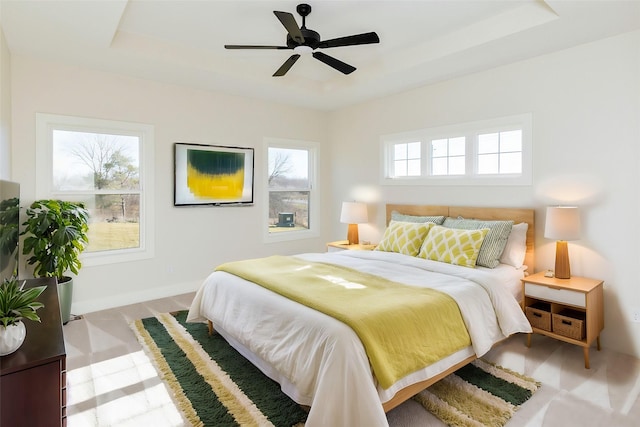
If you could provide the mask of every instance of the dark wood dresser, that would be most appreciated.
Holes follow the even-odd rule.
[[[47,285],[46,289],[37,300],[46,305],[37,311],[42,323],[24,320],[27,332],[25,341],[17,351],[9,355],[0,357],[0,426],[22,426],[37,427],[66,426],[66,355],[58,297],[56,280],[52,278],[27,280],[27,287]]]

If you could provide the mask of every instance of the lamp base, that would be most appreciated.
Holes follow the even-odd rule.
[[[350,245],[353,244],[359,244],[358,225],[359,224],[349,224],[348,226],[348,230],[347,241],[348,239]]]
[[[569,258],[567,241],[559,240],[556,244],[555,274],[555,277],[559,279],[568,279],[571,277],[570,270],[570,265]]]

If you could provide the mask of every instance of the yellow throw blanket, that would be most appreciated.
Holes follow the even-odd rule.
[[[230,273],[340,320],[352,328],[363,343],[375,376],[382,387],[386,389],[402,377],[431,364],[471,344],[470,339],[456,302],[450,296],[432,289],[404,285],[373,275],[336,265],[306,261],[295,257],[274,256],[265,258],[226,263],[215,270]]]

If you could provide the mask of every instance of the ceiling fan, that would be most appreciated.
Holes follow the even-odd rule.
[[[345,74],[351,74],[356,68],[322,52],[316,50],[321,49],[357,45],[379,43],[379,36],[374,32],[366,33],[321,41],[320,34],[306,27],[306,18],[311,12],[311,6],[307,4],[299,4],[296,9],[298,14],[302,16],[302,26],[299,27],[293,15],[287,12],[275,11],[273,12],[288,32],[285,46],[241,45],[225,45],[225,49],[271,49],[280,50],[289,49],[295,51],[272,76],[284,76],[299,58],[302,54],[312,52],[312,56],[316,59]]]

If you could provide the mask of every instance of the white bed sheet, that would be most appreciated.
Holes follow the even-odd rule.
[[[524,299],[523,285],[521,281],[524,277],[527,270],[527,265],[520,268],[515,268],[512,266],[505,264],[499,264],[498,266],[492,269],[485,267],[477,267],[478,270],[486,271],[507,289],[514,297],[518,302]]]
[[[480,357],[498,341],[514,333],[531,331],[530,326],[511,290],[504,284],[505,272],[500,270],[466,268],[392,253],[373,251],[343,251],[297,255],[306,260],[334,263],[385,277],[395,281],[417,286],[427,286],[445,292],[457,301],[472,340],[472,347],[459,351],[441,361],[407,376],[386,390],[380,388],[374,378],[363,345],[351,328],[329,316],[282,297],[266,289],[224,272],[211,273],[198,291],[190,309],[188,321],[211,320],[217,331],[267,375],[280,383],[283,391],[298,403],[311,406],[307,426],[344,425],[386,426],[387,422],[381,403],[390,400],[396,392],[410,384],[430,378],[473,354]]]

